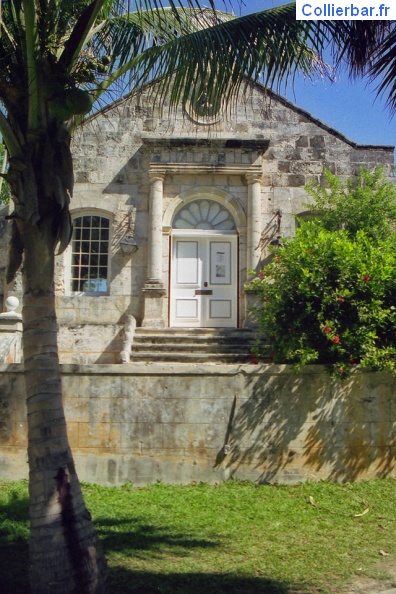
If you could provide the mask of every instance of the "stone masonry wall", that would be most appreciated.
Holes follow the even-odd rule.
[[[247,182],[242,172],[253,163],[261,165],[262,259],[267,255],[266,246],[275,232],[277,210],[282,210],[282,235],[288,237],[294,235],[296,223],[295,215],[307,210],[308,197],[304,186],[313,179],[323,183],[323,172],[326,168],[346,179],[356,174],[360,167],[374,168],[381,164],[387,176],[393,177],[393,147],[358,145],[281,97],[256,85],[246,101],[240,100],[237,108],[224,111],[213,125],[204,124],[182,109],[170,111],[166,104],[161,112],[154,104],[149,91],[120,101],[92,117],[76,132],[73,143],[75,175],[75,190],[71,205],[72,215],[87,210],[104,214],[111,219],[112,232],[109,297],[96,297],[95,320],[90,322],[80,315],[81,322],[70,321],[70,309],[87,313],[86,296],[69,296],[64,273],[71,266],[68,253],[57,261],[56,280],[61,360],[65,363],[116,363],[121,343],[125,315],[133,315],[140,326],[143,316],[143,287],[147,277],[147,245],[150,234],[149,219],[150,166],[176,164],[192,166],[176,173],[168,171],[164,179],[163,213],[183,195],[196,188],[203,187],[222,192],[237,202],[244,213],[248,213],[248,195]],[[239,319],[242,326],[246,313],[244,285],[247,276],[246,255],[246,231],[239,230]],[[163,311],[167,319],[170,237],[163,233],[163,282],[166,290]],[[127,232],[129,223],[140,250],[130,258],[121,254],[118,242]],[[259,152],[251,146],[260,142],[269,147]],[[241,172],[230,174],[232,167],[240,168]],[[221,147],[220,139],[232,139]],[[73,346],[70,341],[71,335],[77,338]],[[194,173],[194,166],[203,170]]]
[[[239,365],[120,365],[62,365],[62,378],[69,435],[80,479],[103,484],[121,484],[127,482],[142,485],[160,480],[166,483],[188,483],[192,481],[218,482],[232,477],[260,482],[279,482],[290,483],[312,479],[348,481],[381,476],[396,476],[396,410],[394,397],[396,378],[392,375],[356,372],[347,382],[332,380],[320,365],[308,367],[296,376],[287,366],[263,365]],[[26,443],[26,412],[23,391],[22,367],[17,365],[0,365],[0,477],[15,479],[27,476]]]
[[[76,216],[83,212],[98,213],[111,219],[111,239],[109,281],[109,296],[70,295],[66,272],[70,270],[70,249],[56,260],[56,285],[60,356],[63,363],[116,363],[122,348],[122,337],[125,317],[132,314],[140,326],[144,315],[144,299],[142,290],[147,279],[149,220],[150,166],[167,167],[163,191],[163,214],[171,211],[180,198],[203,187],[223,195],[236,204],[246,216],[249,210],[246,171],[251,167],[258,167],[261,177],[261,216],[262,240],[257,247],[263,262],[268,254],[267,245],[275,233],[277,211],[282,210],[282,237],[294,235],[296,224],[295,215],[307,210],[308,197],[304,186],[313,179],[323,184],[325,167],[345,179],[356,174],[360,167],[374,168],[381,164],[387,176],[393,177],[394,153],[392,147],[358,145],[276,94],[255,84],[248,99],[238,101],[238,107],[225,110],[213,125],[208,125],[182,109],[170,110],[166,104],[160,112],[148,90],[139,95],[128,97],[91,117],[75,134],[73,142],[75,186],[70,212]],[[239,232],[239,325],[243,326],[247,310],[244,286],[247,276],[247,230],[242,228]],[[163,246],[162,278],[165,289],[163,300],[164,326],[168,325],[168,291],[170,242],[169,231],[163,230]],[[131,257],[123,256],[118,241],[131,231],[140,249]],[[4,215],[0,212],[0,254],[5,264],[7,231]],[[4,264],[0,269],[0,294],[21,293],[20,279],[10,287],[4,287]]]

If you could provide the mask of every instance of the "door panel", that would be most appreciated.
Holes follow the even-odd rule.
[[[215,237],[207,236],[191,238],[177,236],[172,238],[172,255],[170,309],[170,325],[177,327],[235,327],[237,323],[237,235]]]
[[[176,281],[177,285],[197,285],[198,281],[199,268],[198,251],[198,241],[183,241],[181,240],[177,242],[176,251]]]
[[[231,285],[234,279],[232,279],[232,246],[230,241],[223,242],[217,241],[210,241],[210,283],[213,285]]]

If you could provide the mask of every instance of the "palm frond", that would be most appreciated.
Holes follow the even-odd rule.
[[[88,6],[87,6],[79,18],[66,42],[62,53],[60,57],[59,62],[67,71],[78,57],[88,38],[91,30],[99,13],[107,0],[95,0]]]
[[[368,69],[368,76],[371,81],[379,81],[377,87],[377,93],[381,95],[385,95],[387,104],[392,114],[396,113],[396,26],[393,21],[390,31],[379,45]]]
[[[330,52],[335,70],[345,67],[351,79],[365,78],[370,82],[377,82],[376,94],[385,96],[387,104],[392,114],[396,111],[396,21],[325,21],[307,21],[309,25],[308,41],[320,56],[325,52]]]
[[[321,46],[311,34],[307,23],[295,21],[295,4],[289,5],[238,18],[233,15],[205,10],[184,9],[176,12],[172,9],[160,9],[156,11],[143,11],[109,20],[101,29],[95,41],[96,47],[105,46],[111,51],[113,63],[117,68],[102,82],[97,92],[97,97],[114,82],[128,73],[129,83],[136,89],[154,78],[162,80],[159,98],[163,100],[169,93],[172,106],[180,101],[185,103],[196,86],[205,79],[208,92],[224,95],[225,102],[231,100],[247,79],[256,80],[260,78],[268,85],[273,85],[281,79],[289,79],[298,69],[309,75],[323,72],[322,65],[315,50]],[[321,39],[326,37],[322,32]]]

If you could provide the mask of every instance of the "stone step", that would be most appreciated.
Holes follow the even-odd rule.
[[[256,342],[245,344],[226,343],[228,342],[220,343],[215,342],[207,343],[194,343],[190,342],[186,343],[179,343],[169,342],[165,343],[161,342],[157,343],[146,343],[134,342],[132,349],[133,352],[139,352],[155,350],[157,352],[198,352],[215,353],[219,351],[227,353],[240,353],[243,351],[250,353]]]
[[[238,345],[253,344],[257,341],[255,337],[231,337],[227,338],[219,337],[221,338],[200,336],[201,337],[190,335],[181,337],[176,335],[172,336],[156,336],[152,337],[148,336],[134,336],[134,343],[145,345],[151,344],[156,345],[167,344],[184,345],[188,346],[193,345],[228,345],[233,344]]]
[[[233,335],[236,336],[244,336],[242,335],[250,336],[255,335],[254,331],[250,329],[224,328],[174,328],[154,329],[137,327],[135,331],[135,335],[146,336],[168,336],[172,335],[189,336],[193,335],[196,336],[207,336],[222,337],[220,336],[228,337]]]
[[[251,331],[243,331],[231,330],[227,332],[222,331],[197,329],[195,330],[165,329],[161,331],[153,331],[136,329],[134,338],[134,342],[145,343],[155,343],[155,344],[172,342],[175,343],[214,343],[225,344],[233,341],[238,343],[243,342],[252,342],[256,340],[255,334]]]
[[[257,345],[257,336],[251,329],[187,328],[176,328],[158,329],[136,328],[130,358],[131,362],[148,361],[169,362],[204,363],[236,363],[243,364],[252,362],[251,350]]]
[[[216,363],[245,364],[253,362],[251,356],[248,354],[243,355],[240,353],[229,354],[225,353],[211,353],[209,354],[193,352],[188,353],[176,352],[162,352],[148,351],[138,352],[132,351],[130,359],[131,362],[138,362],[142,361],[180,363]]]

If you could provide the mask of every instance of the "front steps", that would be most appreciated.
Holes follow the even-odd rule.
[[[174,328],[160,329],[136,328],[131,351],[130,362],[159,362],[182,363],[208,363],[245,364],[255,362],[255,358],[251,353],[256,343],[256,334],[252,329],[200,328]]]

